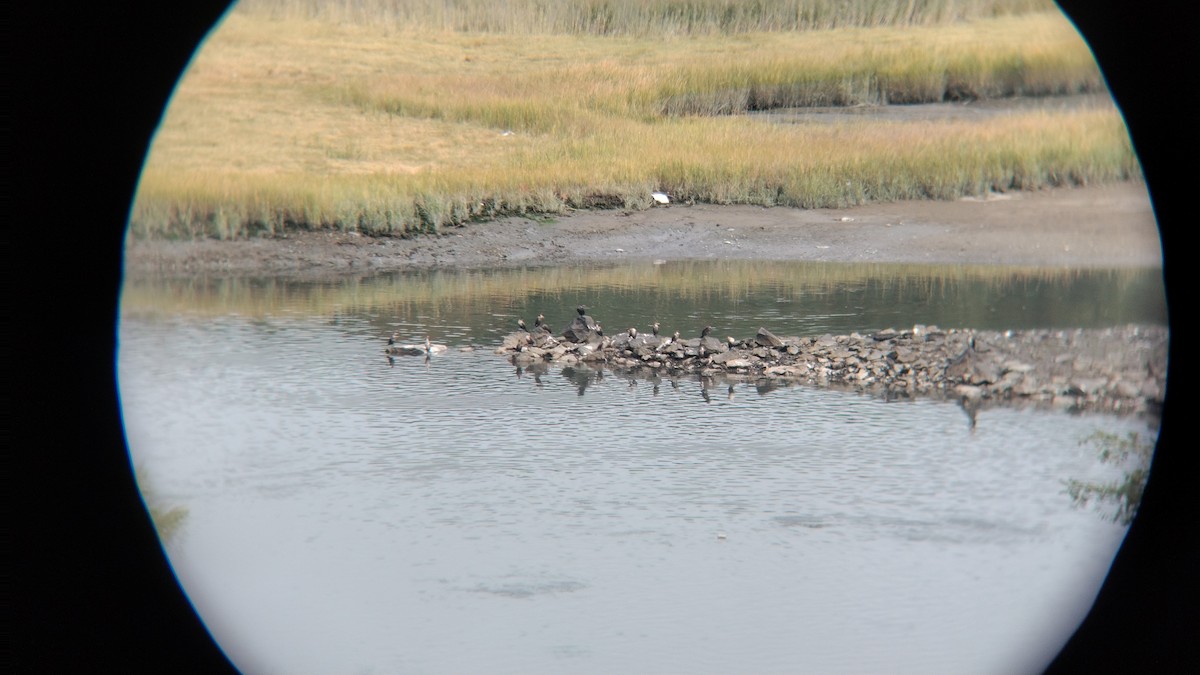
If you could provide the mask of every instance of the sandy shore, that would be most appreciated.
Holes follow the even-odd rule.
[[[1115,185],[1004,194],[952,202],[910,201],[837,209],[806,209],[672,204],[641,211],[579,211],[545,221],[517,217],[449,229],[440,234],[407,239],[364,236],[353,233],[306,232],[240,241],[147,241],[130,243],[126,251],[126,270],[129,275],[246,274],[324,275],[442,267],[468,268],[598,263],[644,260],[716,259],[902,263],[1017,265],[1063,267],[1145,267],[1162,265],[1162,251],[1148,191],[1141,182]]]

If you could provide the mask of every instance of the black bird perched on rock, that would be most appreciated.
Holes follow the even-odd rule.
[[[652,334],[658,338],[660,331],[660,325],[656,320],[652,327]]]
[[[702,338],[706,337],[710,334],[712,330],[712,326],[705,326],[702,330],[700,336]]]
[[[974,371],[974,363],[976,344],[974,334],[968,338],[967,344],[962,353],[952,359],[947,365],[944,372],[944,377],[948,380],[959,380],[969,382]]]
[[[528,332],[524,320],[519,318],[517,321],[518,326],[521,331],[523,331]]]
[[[576,310],[579,316],[574,320],[577,324],[581,322],[585,329],[591,331],[595,331],[599,324],[591,317],[586,314],[588,308],[583,305],[579,305]]]

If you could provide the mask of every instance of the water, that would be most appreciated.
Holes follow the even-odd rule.
[[[1086,326],[1086,316],[1153,321],[1154,273],[1106,272],[1032,276],[1024,271],[985,276],[949,271],[880,275],[830,265],[759,272],[719,264],[676,270],[582,270],[439,273],[309,284],[282,280],[131,284],[127,287],[118,366],[126,427],[141,483],[162,506],[187,508],[184,526],[166,547],[181,583],[219,644],[243,671],[320,673],[1017,672],[1038,670],[1059,649],[1090,605],[1125,531],[1102,512],[1072,507],[1063,480],[1114,480],[1123,474],[1081,441],[1097,430],[1154,435],[1139,419],[1004,409],[981,410],[974,430],[956,404],[931,400],[891,402],[850,392],[796,386],[761,391],[747,382],[703,387],[699,379],[632,379],[610,372],[519,371],[488,349],[456,351],[510,331],[512,316],[568,315],[577,302],[590,303],[596,316],[647,325],[650,313],[668,328],[702,319],[743,337],[763,322],[779,335],[903,325],[897,305],[925,321],[990,328],[965,321],[979,306],[1037,308]],[[396,329],[452,344],[451,352],[430,359],[382,356],[383,339]],[[1083,286],[1107,300],[1103,309],[1070,310]],[[804,314],[769,310],[790,303],[809,308]]]

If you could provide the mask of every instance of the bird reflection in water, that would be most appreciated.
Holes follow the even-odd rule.
[[[571,382],[577,387],[577,396],[583,396],[587,388],[593,383],[600,383],[603,379],[603,371],[599,370],[594,370],[585,366],[584,367],[574,366],[565,366],[561,372],[562,376]]]
[[[541,381],[541,376],[549,372],[549,365],[543,362],[536,362],[525,366],[517,365],[515,368],[515,374],[516,378],[520,379],[526,374],[531,375],[537,387],[542,387],[544,383]]]
[[[981,405],[981,400],[979,396],[968,395],[960,396],[958,404],[968,418],[968,428],[972,434],[976,431],[977,415]]]

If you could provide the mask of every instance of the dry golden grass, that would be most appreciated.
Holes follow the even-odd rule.
[[[1139,172],[1126,132],[1116,109],[1024,113],[992,118],[987,123],[932,121],[776,125],[734,112],[779,106],[937,100],[950,96],[1067,93],[1102,89],[1102,80],[1085,44],[1057,11],[984,19],[951,25],[652,37],[411,31],[385,25],[281,18],[234,10],[209,38],[180,84],[148,157],[131,219],[134,235],[237,237],[299,225],[402,234],[507,213],[548,212],[603,203],[647,207],[651,190],[666,190],[684,200],[828,207],[905,198],[952,198],[981,191],[1127,179]]]
[[[943,25],[966,20],[1054,10],[1053,0],[773,0],[769,2],[747,2],[743,0],[509,0],[500,3],[493,0],[241,0],[240,10],[272,18],[303,18],[335,23],[367,24],[423,30],[542,35],[547,34],[660,36],[665,35],[701,35],[907,25]]]

